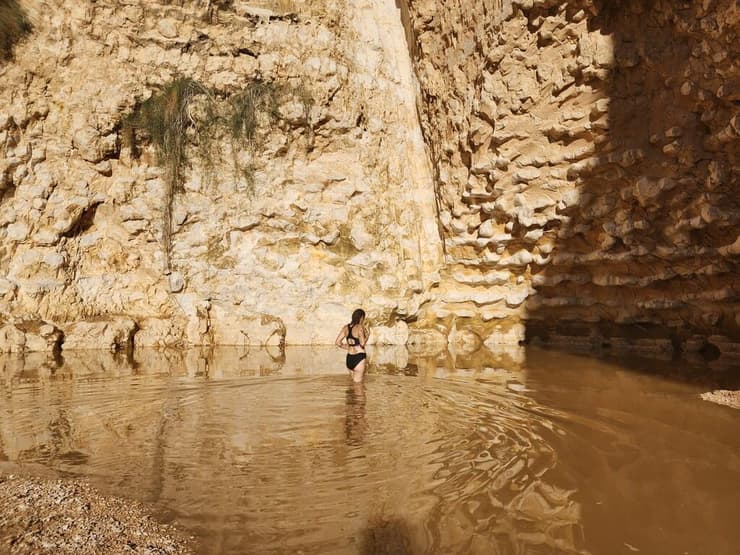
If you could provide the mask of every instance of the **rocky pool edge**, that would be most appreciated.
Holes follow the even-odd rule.
[[[157,555],[189,555],[195,552],[195,539],[175,526],[159,522],[154,518],[151,508],[139,501],[104,495],[84,481],[76,479],[42,478],[0,473],[0,553],[9,552],[19,555],[45,553],[69,554],[134,553]]]

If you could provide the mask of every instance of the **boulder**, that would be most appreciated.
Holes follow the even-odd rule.
[[[64,333],[63,350],[106,350],[112,352],[122,351],[132,347],[134,335],[137,329],[137,325],[132,319],[124,317],[109,317],[79,321],[63,326]]]
[[[20,353],[24,352],[26,340],[24,332],[19,329],[14,325],[9,324],[0,327],[0,353]]]

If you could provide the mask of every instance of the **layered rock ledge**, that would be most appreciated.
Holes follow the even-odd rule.
[[[423,308],[420,320],[436,322],[486,338],[506,329],[515,338],[621,350],[697,353],[715,350],[736,354],[740,333],[738,137],[738,26],[740,11],[734,1],[683,2],[632,0],[617,3],[580,0],[479,0],[463,3],[409,0],[409,32],[416,46],[413,57],[419,79],[422,128],[432,154],[447,263],[433,301]]]

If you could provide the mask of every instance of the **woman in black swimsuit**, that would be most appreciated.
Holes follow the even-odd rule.
[[[342,327],[335,342],[337,346],[348,351],[346,358],[346,365],[352,376],[354,382],[361,382],[363,378],[366,365],[366,354],[364,349],[369,337],[369,332],[364,324],[365,320],[365,312],[361,309],[356,309],[352,315],[352,319],[350,323]]]

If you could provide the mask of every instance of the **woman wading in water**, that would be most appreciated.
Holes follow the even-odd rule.
[[[342,327],[335,342],[337,346],[348,351],[346,358],[346,365],[352,376],[353,382],[361,382],[363,378],[366,365],[366,354],[364,349],[369,337],[369,332],[364,324],[365,320],[365,312],[361,309],[356,309],[352,314],[352,318],[350,323]]]

